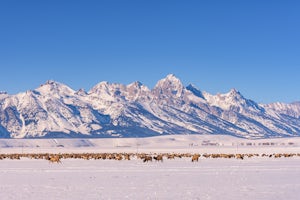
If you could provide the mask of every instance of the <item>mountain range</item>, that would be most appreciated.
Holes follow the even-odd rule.
[[[238,91],[234,89],[225,94],[219,94],[213,95],[199,89],[193,85],[184,86],[180,80],[172,74],[159,81],[152,90],[138,81],[127,85],[105,82],[100,82],[87,92],[82,89],[76,91],[64,84],[53,81],[48,81],[35,89],[14,95],[10,95],[5,92],[0,92],[0,138],[46,138],[69,137],[144,137],[173,134],[221,134],[253,139],[260,138],[266,138],[300,136],[300,102],[288,104],[284,103],[259,104],[252,100],[246,98]]]

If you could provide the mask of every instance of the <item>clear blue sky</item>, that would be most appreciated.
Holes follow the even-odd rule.
[[[66,84],[76,90],[82,88],[88,90],[97,83],[104,80],[126,84],[138,80],[152,88],[158,80],[172,72],[181,79],[184,84],[193,83],[201,89],[214,94],[227,92],[234,87],[247,97],[263,103],[280,101],[285,102],[300,101],[300,5],[299,1],[277,0],[264,1],[258,0],[214,1],[202,0],[189,1],[163,0],[101,0],[94,1],[56,0],[47,1],[35,0],[2,0],[0,6],[0,89],[12,94],[36,88],[47,80],[52,79]]]

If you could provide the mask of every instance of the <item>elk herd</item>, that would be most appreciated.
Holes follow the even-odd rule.
[[[204,159],[211,158],[223,158],[228,159],[233,158],[242,160],[246,158],[258,157],[279,158],[284,157],[286,158],[291,157],[300,156],[300,154],[292,153],[263,154],[206,154],[208,153],[203,154],[195,153],[196,154],[188,153],[155,153],[151,154],[147,153],[61,153],[57,154],[41,153],[35,153],[23,154],[16,153],[12,154],[0,154],[0,160],[6,159],[19,160],[22,158],[37,159],[42,159],[47,160],[51,163],[61,163],[61,159],[69,159],[100,160],[119,160],[117,161],[124,160],[139,159],[145,162],[152,162],[153,160],[163,162],[164,159],[173,160],[171,159],[188,158],[193,162],[198,162],[200,157]]]

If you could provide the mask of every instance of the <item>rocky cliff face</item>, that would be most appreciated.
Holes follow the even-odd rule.
[[[52,81],[48,81],[36,89],[13,95],[9,95],[4,92],[0,92],[0,137],[22,138],[39,137],[141,137],[165,134],[225,134],[248,138],[284,137],[291,136],[300,136],[300,103],[286,104],[282,103],[264,104],[258,104],[254,101],[246,98],[234,88],[227,94],[212,95],[198,89],[193,85],[184,86],[178,78],[171,74],[157,83],[155,87],[151,90],[138,81],[128,85],[101,82],[86,93],[83,89],[76,91],[63,84]]]

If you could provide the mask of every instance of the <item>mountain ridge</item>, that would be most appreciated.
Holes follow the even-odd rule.
[[[172,134],[222,134],[254,139],[259,138],[300,136],[300,102],[288,104],[282,103],[259,104],[252,100],[245,98],[237,89],[231,89],[228,93],[213,95],[199,89],[191,84],[184,86],[180,80],[174,74],[170,74],[158,81],[152,90],[138,81],[127,85],[103,81],[98,83],[87,92],[82,89],[76,91],[65,84],[50,80],[35,89],[13,95],[1,91],[0,96],[0,138],[32,138],[55,137],[143,137]]]

